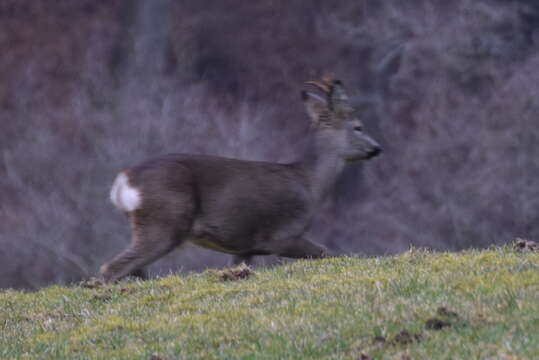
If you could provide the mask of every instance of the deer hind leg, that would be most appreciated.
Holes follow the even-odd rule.
[[[121,253],[117,256],[109,263],[102,266],[101,271],[106,282],[113,282],[132,274],[140,274],[142,268],[173,250],[181,243],[183,239],[181,235],[171,226],[155,225],[148,225],[134,233],[131,244]]]
[[[136,211],[130,214],[132,229],[132,240],[130,245],[110,262],[101,267],[101,272],[106,282],[113,282],[130,275],[144,274],[142,268],[170,252],[183,243],[187,238],[191,229],[192,223],[192,207],[187,204],[179,211],[172,211],[171,207],[164,206],[159,210],[153,208],[151,213],[146,213],[142,211]]]

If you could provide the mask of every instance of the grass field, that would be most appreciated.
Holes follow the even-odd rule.
[[[245,280],[223,281],[217,273],[210,271],[185,277],[172,276],[145,282],[129,282],[93,288],[53,286],[34,293],[6,291],[0,293],[0,359],[341,359],[539,359],[539,253],[518,253],[509,248],[457,253],[433,253],[414,249],[399,256],[364,259],[343,257],[317,261],[300,261],[268,269],[258,269]]]

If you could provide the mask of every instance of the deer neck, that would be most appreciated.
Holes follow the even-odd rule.
[[[316,132],[310,141],[306,149],[303,159],[299,161],[299,166],[305,174],[308,180],[313,198],[318,202],[325,200],[332,191],[338,178],[344,169],[345,161],[339,151],[338,144],[332,133],[323,132]]]

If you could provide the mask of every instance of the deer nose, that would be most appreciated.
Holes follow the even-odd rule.
[[[378,155],[382,152],[382,148],[379,146],[377,146],[370,150],[368,154],[369,158],[370,158],[374,157]]]

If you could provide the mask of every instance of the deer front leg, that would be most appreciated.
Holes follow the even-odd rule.
[[[303,238],[299,237],[300,238],[295,238],[284,243],[282,247],[275,254],[282,257],[295,258],[322,258],[331,256],[329,249],[322,245],[313,242]]]

